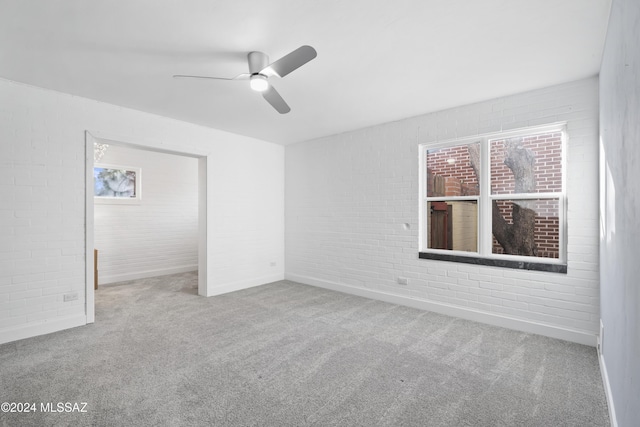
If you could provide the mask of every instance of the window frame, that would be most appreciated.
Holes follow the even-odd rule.
[[[546,125],[529,127],[505,131],[419,144],[419,257],[424,258],[484,265],[491,265],[503,267],[566,273],[567,253],[567,236],[566,158],[568,137],[566,129],[566,122],[558,122]],[[547,133],[557,133],[561,133],[561,190],[554,192],[491,194],[491,141]],[[492,200],[537,200],[557,200],[559,229],[558,242],[558,258],[537,257],[520,255],[498,254],[492,252],[493,233],[492,228]],[[470,144],[480,142],[480,157],[479,196],[427,196],[427,151],[430,150]],[[428,248],[427,231],[430,227],[428,203],[438,201],[457,201],[460,200],[477,200],[477,252],[471,252],[456,250]]]
[[[99,204],[120,204],[137,205],[141,203],[142,197],[142,187],[141,183],[142,179],[141,167],[135,167],[102,163],[94,163],[94,177],[93,181],[94,187],[94,203]],[[96,169],[103,169],[116,170],[131,171],[135,173],[135,195],[131,197],[101,196],[95,195],[95,173]]]

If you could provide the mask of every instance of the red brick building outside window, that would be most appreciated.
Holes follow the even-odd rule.
[[[562,259],[561,238],[562,234],[563,184],[563,132],[561,126],[554,129],[541,131],[534,130],[482,138],[437,148],[425,147],[426,202],[425,206],[426,226],[423,231],[424,236],[423,247],[432,250],[442,249],[457,251],[483,253],[480,237],[483,224],[478,221],[488,223],[485,229],[491,231],[490,253],[550,259]],[[482,205],[481,197],[487,199],[486,205]],[[488,187],[482,192],[482,185]]]

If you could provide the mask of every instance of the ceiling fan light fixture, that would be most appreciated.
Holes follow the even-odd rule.
[[[208,76],[188,75],[178,74],[173,77],[180,78],[192,78],[222,80],[250,80],[250,88],[255,91],[260,92],[262,96],[278,113],[283,114],[290,112],[290,108],[274,87],[268,83],[267,78],[275,76],[282,78],[286,76],[315,58],[318,54],[312,46],[304,45],[282,57],[269,65],[269,58],[265,53],[257,51],[252,51],[247,54],[249,73],[240,74],[232,78]]]
[[[261,74],[253,74],[250,78],[250,87],[255,91],[259,92],[263,92],[267,90],[269,86],[266,76],[265,76]]]

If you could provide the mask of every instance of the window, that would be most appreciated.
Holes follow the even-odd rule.
[[[420,258],[426,258],[549,271],[566,272],[565,228],[564,163],[563,157],[566,136],[563,124],[551,125],[463,140],[420,145],[421,165],[421,205]]]

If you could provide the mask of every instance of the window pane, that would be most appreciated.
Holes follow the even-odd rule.
[[[491,169],[491,184],[492,194],[558,192],[562,191],[562,132],[538,134],[515,138],[490,140]]]
[[[460,145],[439,149],[427,150],[427,197],[433,197],[479,195],[479,180],[476,171],[480,171],[480,142],[470,144]]]
[[[449,201],[445,202],[428,202],[427,206],[429,218],[429,225],[427,228],[427,236],[428,248],[433,249],[442,249],[472,252],[477,252],[478,226],[477,201]]]
[[[531,256],[547,258],[559,258],[559,199],[536,199],[534,200],[505,200],[493,201],[493,253]]]

